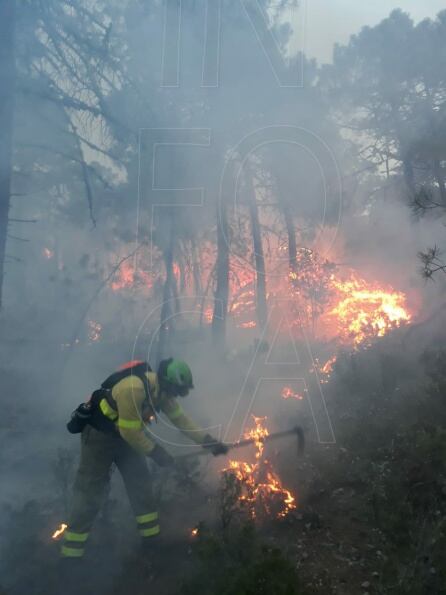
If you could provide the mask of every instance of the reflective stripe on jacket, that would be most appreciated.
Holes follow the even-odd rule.
[[[134,375],[126,377],[115,385],[109,395],[101,400],[99,404],[101,411],[107,418],[115,423],[122,438],[133,448],[137,451],[147,455],[154,449],[155,443],[144,431],[144,424],[149,423],[151,418],[158,410],[164,413],[170,421],[193,441],[199,444],[203,442],[205,434],[185,413],[177,399],[164,396],[160,391],[157,375],[153,372],[148,372],[149,398],[147,398],[142,380]]]

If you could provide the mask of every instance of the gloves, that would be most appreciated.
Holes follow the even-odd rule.
[[[214,438],[208,434],[207,434],[204,439],[202,444],[203,448],[209,449],[214,456],[225,454],[228,452],[228,447],[223,443],[218,441]]]
[[[162,447],[158,444],[156,444],[153,450],[148,455],[155,461],[158,466],[162,467],[166,467],[173,466],[175,462],[174,458]]]
[[[69,432],[73,434],[80,433],[82,432],[86,425],[91,419],[92,414],[89,404],[82,403],[75,409],[71,415],[70,421],[66,425]]]

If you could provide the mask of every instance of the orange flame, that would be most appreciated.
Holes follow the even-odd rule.
[[[299,330],[302,324],[308,324],[314,331],[316,320],[318,331],[321,337],[333,339],[346,346],[356,348],[386,334],[393,329],[410,322],[412,318],[406,303],[406,297],[403,293],[375,282],[368,282],[354,269],[346,267],[340,268],[333,262],[319,256],[317,252],[308,248],[302,248],[297,251],[296,261],[291,271],[287,270],[283,275],[277,272],[266,296],[269,303],[273,303],[277,298],[290,297],[285,308],[292,309],[288,313],[291,328]],[[238,328],[247,329],[256,328],[256,310],[255,273],[246,267],[240,268],[230,281],[230,293],[232,300],[229,307],[229,313]],[[235,258],[230,268],[237,268],[237,263]]]
[[[129,289],[138,286],[142,286],[146,289],[152,289],[153,285],[153,278],[151,274],[139,268],[135,269],[134,263],[129,261],[124,261],[116,272],[110,284],[111,289],[116,292],[126,289]]]
[[[266,260],[266,267],[274,276],[267,275],[267,304],[276,304],[278,297],[283,303],[279,315],[286,308],[287,321],[293,333],[300,333],[303,324],[321,339],[335,339],[338,344],[354,349],[368,345],[375,339],[383,336],[395,328],[411,322],[412,318],[404,293],[374,281],[366,281],[356,270],[345,266],[341,267],[309,248],[300,248],[289,271],[289,263],[281,257],[279,266],[276,256],[284,251],[284,246],[277,242],[276,248]],[[248,331],[257,328],[255,272],[240,256],[232,255],[230,265],[229,294],[228,312],[235,326]],[[143,270],[132,261],[128,260],[123,262],[110,283],[113,292],[134,288],[152,291],[158,282],[162,282],[162,273],[158,276]],[[215,250],[212,244],[204,243],[198,258],[199,287],[212,287],[215,258]],[[191,273],[186,269],[182,274],[178,263],[173,264],[176,282],[183,281],[185,294],[191,294]],[[202,321],[206,324],[212,323],[213,307],[205,299],[203,303]],[[290,299],[283,301],[284,296]]]
[[[334,365],[337,360],[337,355],[335,354],[326,361],[324,365],[320,365],[318,358],[315,360],[314,367],[310,370],[312,374],[316,369],[319,374],[319,379],[322,384],[327,384],[330,378],[333,371]]]
[[[320,373],[321,372],[326,375],[330,375],[333,370],[333,367],[337,360],[337,355],[333,355],[320,369]]]
[[[274,516],[278,518],[284,517],[296,507],[295,498],[290,491],[283,487],[279,478],[273,469],[271,463],[263,456],[264,450],[264,440],[270,433],[265,425],[266,417],[253,417],[255,426],[247,431],[243,437],[255,439],[256,452],[255,456],[256,462],[252,463],[241,461],[230,460],[229,467],[223,470],[224,473],[232,473],[240,483],[241,491],[239,502],[247,508],[249,515],[253,518]]]
[[[406,296],[401,292],[395,291],[391,288],[385,289],[378,286],[368,286],[364,280],[352,273],[350,279],[344,282],[338,279],[333,279],[333,286],[338,292],[338,301],[327,314],[328,318],[336,318],[340,340],[346,342],[352,342],[355,347],[368,342],[375,337],[381,337],[391,330],[411,321],[411,314],[407,311]]]
[[[135,271],[133,265],[128,261],[123,262],[118,271],[117,271],[111,284],[112,291],[117,291],[133,286],[135,277]]]

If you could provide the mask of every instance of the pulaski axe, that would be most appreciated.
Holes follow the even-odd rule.
[[[267,443],[282,438],[290,436],[295,436],[297,440],[297,455],[299,456],[303,455],[305,448],[305,439],[302,427],[297,426],[289,430],[277,432],[260,437],[253,437],[230,443],[225,443],[225,446],[230,450],[241,448],[254,444],[258,442]],[[193,452],[175,457],[178,459],[187,459],[199,456],[203,456],[209,454],[208,448],[197,452]]]

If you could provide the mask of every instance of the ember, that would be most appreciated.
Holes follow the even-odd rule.
[[[54,256],[54,251],[46,247],[43,250],[43,256],[47,259],[49,260],[53,258]]]
[[[99,341],[101,336],[102,326],[101,324],[93,320],[89,320],[88,323],[88,337],[90,342],[97,342]]]
[[[303,395],[294,391],[291,387],[287,386],[285,386],[282,390],[282,398],[287,399],[293,398],[294,399],[301,400],[305,399]]]
[[[67,524],[61,523],[60,527],[53,533],[52,538],[54,540],[58,539],[64,533],[68,526]]]
[[[319,381],[323,384],[327,384],[330,378],[333,371],[333,367],[337,360],[337,355],[335,354],[326,361],[325,364],[321,365],[318,359],[315,359],[314,366],[310,371],[312,372],[317,371],[319,375]]]

